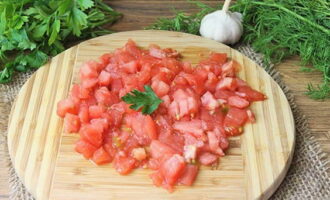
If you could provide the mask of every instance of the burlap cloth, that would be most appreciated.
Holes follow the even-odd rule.
[[[266,70],[281,87],[285,93],[288,99],[294,115],[296,126],[296,146],[292,164],[285,179],[271,198],[272,199],[293,199],[297,200],[312,199],[330,199],[330,177],[328,172],[329,167],[328,163],[325,159],[325,155],[321,150],[320,146],[309,129],[304,115],[302,115],[294,102],[294,98],[288,89],[281,80],[278,72],[271,66]],[[29,193],[17,176],[9,158],[6,142],[8,117],[10,112],[11,105],[20,88],[32,73],[16,75],[13,82],[7,85],[0,85],[0,129],[1,133],[0,138],[0,162],[5,165],[10,175],[9,185],[10,189],[10,199],[25,200],[34,199]],[[250,46],[240,45],[236,48],[244,54],[249,57],[261,66],[264,66],[262,59],[262,55],[255,53]]]

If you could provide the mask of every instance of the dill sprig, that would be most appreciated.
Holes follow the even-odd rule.
[[[271,62],[276,64],[288,57],[294,55],[300,55],[302,66],[309,64],[313,65],[313,69],[320,70],[323,74],[323,84],[314,86],[308,83],[306,94],[314,99],[321,99],[330,98],[330,2],[325,0],[238,0],[230,9],[236,11],[243,13],[244,34],[242,40],[247,43],[251,44],[255,50],[264,54],[264,61],[268,66]],[[198,34],[199,26],[201,20],[204,15],[219,8],[212,8],[200,2],[193,2],[201,9],[200,12],[191,15],[187,15],[180,11],[173,18],[167,19],[159,19],[157,22],[148,28],[179,31]],[[308,71],[306,67],[302,67],[304,71]]]

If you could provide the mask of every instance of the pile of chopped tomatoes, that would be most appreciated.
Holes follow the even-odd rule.
[[[120,174],[124,175],[139,167],[153,169],[150,177],[156,186],[161,186],[172,192],[176,184],[191,186],[196,178],[200,165],[208,166],[217,164],[219,158],[225,155],[225,151],[228,147],[228,137],[241,134],[245,123],[255,121],[254,115],[248,107],[253,101],[261,101],[267,98],[263,94],[249,87],[246,82],[235,76],[240,66],[234,61],[228,59],[225,53],[211,53],[208,59],[202,61],[194,67],[188,62],[181,62],[179,53],[172,49],[162,49],[156,45],[151,45],[146,51],[139,48],[130,39],[124,47],[113,52],[102,55],[98,61],[89,61],[82,65],[79,72],[80,84],[74,84],[67,98],[58,103],[57,114],[64,119],[64,128],[67,133],[79,133],[80,138],[75,145],[75,150],[98,165],[112,162],[114,167]],[[140,112],[130,109],[128,104],[122,101],[121,97],[134,89],[143,91],[143,85],[150,85],[153,90],[163,101],[155,112],[150,115],[144,115]]]

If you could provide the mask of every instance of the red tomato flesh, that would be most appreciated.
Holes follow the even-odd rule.
[[[156,45],[150,45],[148,49],[144,50],[138,47],[134,41],[128,40],[124,47],[103,55],[96,61],[88,61],[81,66],[79,73],[79,83],[73,85],[67,98],[57,102],[57,113],[59,117],[64,118],[64,131],[70,133],[79,133],[80,138],[75,145],[75,150],[87,159],[91,159],[97,165],[112,163],[117,172],[122,175],[128,174],[136,168],[148,168],[154,171],[149,175],[155,186],[166,188],[170,192],[174,191],[176,185],[192,186],[198,173],[200,165],[216,165],[229,147],[228,137],[242,134],[245,123],[254,123],[256,119],[252,111],[248,107],[255,101],[261,101],[266,99],[265,95],[251,88],[248,83],[235,76],[240,67],[236,61],[227,58],[227,54],[214,52],[195,66],[188,62],[183,62],[179,53],[171,48],[163,49]],[[132,110],[121,98],[128,93],[135,89],[143,91],[144,85],[149,85],[154,91],[157,96],[163,100],[158,109],[149,115],[144,115],[139,111]]]

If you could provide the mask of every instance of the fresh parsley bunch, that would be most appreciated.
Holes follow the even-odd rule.
[[[67,43],[78,38],[83,39],[109,33],[111,32],[101,28],[102,25],[112,23],[118,20],[122,15],[115,11],[110,7],[102,2],[102,0],[0,0],[0,83],[5,83],[11,81],[12,77],[15,72],[24,72],[28,70],[38,68],[44,64],[50,56],[54,56],[63,51]]]

